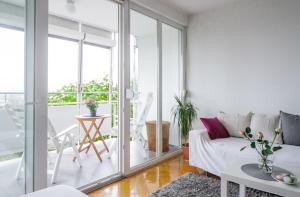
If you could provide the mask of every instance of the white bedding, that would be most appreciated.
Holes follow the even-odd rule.
[[[221,171],[227,166],[240,159],[250,159],[254,161],[252,162],[257,162],[258,156],[254,149],[249,148],[251,147],[245,149],[244,151],[240,151],[241,148],[249,144],[249,142],[242,138],[231,137],[222,139],[210,140],[206,130],[192,130],[189,134],[189,142],[190,146],[189,151],[190,151],[189,160],[190,165],[200,168],[211,173],[219,176]],[[280,166],[284,166],[286,165],[294,167],[300,168],[300,146],[282,145],[282,149],[275,152],[274,155],[274,164]]]

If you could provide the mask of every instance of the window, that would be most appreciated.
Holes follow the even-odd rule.
[[[59,105],[62,103],[67,103],[71,104],[77,101],[76,95],[77,91],[78,79],[78,43],[73,41],[49,37],[48,42],[48,81],[49,103],[51,105]]]
[[[0,78],[0,92],[24,92],[24,32],[22,31],[0,27],[0,57],[1,55],[0,62],[1,67]]]
[[[82,61],[83,59],[82,68],[82,93],[83,101],[90,97],[96,99],[97,101],[104,102],[109,100],[109,95],[111,83],[111,49],[105,48],[99,46],[87,44],[83,44],[83,54]]]

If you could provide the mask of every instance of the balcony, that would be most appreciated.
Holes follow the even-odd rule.
[[[2,121],[0,128],[0,175],[0,188],[3,192],[3,196],[10,196],[10,191],[13,191],[13,195],[24,193],[24,176],[22,172],[19,179],[16,179],[16,174],[21,158],[24,147],[24,139],[18,138],[19,132],[9,114],[5,109],[5,105],[16,100],[23,100],[23,95],[17,92],[9,93],[0,93],[0,117]],[[74,153],[72,148],[67,148],[63,153],[57,177],[56,184],[65,184],[77,187],[81,187],[107,177],[115,174],[120,171],[119,164],[119,157],[118,150],[114,151],[110,158],[107,152],[101,155],[103,162],[99,161],[95,153],[92,149],[87,153],[83,152],[80,155],[82,163],[82,167],[73,161]],[[77,114],[86,114],[89,112],[82,103],[54,103],[49,102],[48,111],[48,117],[54,126],[56,131],[60,131],[73,124],[79,124],[75,117]],[[105,137],[105,141],[109,147],[114,140],[118,140],[117,136],[113,136],[111,132],[113,127],[116,127],[118,122],[118,102],[108,99],[108,101],[100,102],[98,110],[98,114],[110,114],[111,118],[107,119],[101,127],[101,132]],[[145,158],[140,152],[136,140],[131,140],[130,144],[131,148],[130,159],[130,166],[136,166],[152,159],[156,157],[156,152],[147,150]],[[48,185],[51,186],[51,179],[53,172],[54,164],[57,157],[57,153],[50,139],[48,145]],[[73,132],[77,142],[84,137],[82,128],[78,127]],[[169,152],[176,151],[178,147],[169,143]],[[98,150],[103,148],[101,141],[95,142]],[[142,134],[147,141],[146,128],[143,128]],[[137,108],[132,105],[132,114],[136,113]],[[107,99],[111,97],[109,92],[105,92]],[[6,188],[1,188],[2,182],[5,182]],[[170,142],[175,141],[170,134]],[[143,101],[136,101],[136,106]],[[101,94],[98,92],[93,92],[93,94]]]

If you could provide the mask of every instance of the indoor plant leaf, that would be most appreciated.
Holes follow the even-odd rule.
[[[280,146],[275,146],[277,147],[273,147],[273,150],[274,152],[283,148]]]
[[[242,151],[246,148],[248,147],[246,146],[243,147],[239,150]]]
[[[251,128],[250,127],[246,127],[245,131],[247,134],[251,133]]]

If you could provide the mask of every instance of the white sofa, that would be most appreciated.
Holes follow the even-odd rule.
[[[230,166],[234,162],[243,158],[253,160],[253,162],[257,162],[258,158],[257,154],[254,150],[250,148],[246,148],[243,152],[239,150],[250,142],[242,138],[232,137],[212,140],[210,139],[206,130],[192,130],[189,134],[189,164],[196,167],[200,168],[208,172],[219,176],[221,172],[226,166]],[[287,164],[293,167],[300,168],[300,147],[298,146],[286,145],[282,144],[282,149],[275,152],[274,155],[274,164],[280,166],[284,166]]]
[[[54,186],[43,189],[25,195],[19,196],[22,197],[87,197],[89,196],[76,189],[72,187],[65,185],[57,185],[55,186]]]

